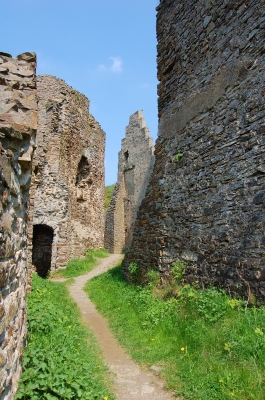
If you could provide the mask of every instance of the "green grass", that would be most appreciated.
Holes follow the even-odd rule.
[[[93,334],[80,324],[79,312],[74,302],[70,299],[67,289],[64,284],[56,283],[45,280],[33,274],[33,289],[27,298],[28,316],[28,345],[24,352],[23,361],[23,373],[19,383],[19,390],[15,397],[17,399],[31,400],[44,399],[50,400],[57,399],[71,399],[94,400],[115,399],[109,388],[109,378]]]
[[[104,206],[105,212],[107,211],[110,203],[111,199],[115,186],[115,184],[108,186],[105,187],[105,193]]]
[[[62,278],[70,278],[79,276],[84,274],[92,270],[98,263],[97,258],[103,258],[109,255],[109,251],[103,248],[99,248],[94,250],[90,248],[87,252],[86,257],[83,258],[70,260],[67,264],[66,268],[52,273],[51,277]]]
[[[177,396],[184,396],[185,400],[226,400],[230,399],[251,400],[264,400],[265,386],[265,308],[246,308],[245,303],[239,300],[231,299],[224,293],[213,289],[200,291],[188,286],[178,288],[178,294],[174,297],[167,295],[167,290],[151,284],[144,288],[126,283],[121,273],[120,266],[88,282],[85,289],[101,313],[107,317],[111,328],[122,345],[126,347],[134,359],[139,363],[150,366],[154,364],[162,367],[161,374],[166,379],[168,387],[174,390]],[[167,299],[162,299],[161,294]]]

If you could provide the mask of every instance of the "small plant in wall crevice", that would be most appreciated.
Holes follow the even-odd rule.
[[[183,153],[179,152],[172,157],[172,162],[176,163],[177,161],[178,163],[183,156]]]
[[[128,267],[128,269],[131,275],[135,277],[136,276],[138,275],[139,271],[139,266],[137,262],[131,262]]]
[[[172,267],[171,271],[174,278],[179,285],[182,281],[186,271],[187,263],[179,260],[176,260],[176,261],[172,263]]]
[[[138,263],[136,262],[131,262],[128,267],[129,272],[131,277],[131,281],[137,284],[141,283],[140,282],[140,268]]]

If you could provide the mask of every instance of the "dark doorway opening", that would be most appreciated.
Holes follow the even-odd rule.
[[[48,273],[51,269],[52,249],[52,244],[53,240],[54,232],[52,228],[46,225],[33,225],[33,242],[32,259],[32,263],[36,268],[38,275],[42,277],[42,278],[46,278]]]

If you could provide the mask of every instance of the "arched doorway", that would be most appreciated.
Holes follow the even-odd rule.
[[[46,278],[48,273],[51,269],[52,249],[52,245],[54,233],[54,229],[46,225],[33,225],[33,242],[32,259],[32,263],[36,268],[38,275],[42,277],[42,278]]]

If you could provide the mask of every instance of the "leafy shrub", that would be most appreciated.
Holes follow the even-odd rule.
[[[132,276],[136,276],[139,272],[139,264],[138,266],[137,262],[132,262],[128,267],[128,269],[130,273]]]
[[[129,272],[131,277],[131,281],[134,283],[140,283],[140,270],[139,266],[137,262],[131,262],[128,267]]]
[[[172,267],[171,271],[174,278],[178,284],[180,284],[183,278],[186,271],[186,268],[187,264],[188,263],[177,260],[176,261],[172,263]]]
[[[111,200],[111,198],[113,194],[115,186],[115,184],[108,186],[105,187],[105,193],[104,206],[105,212],[107,211]]]

